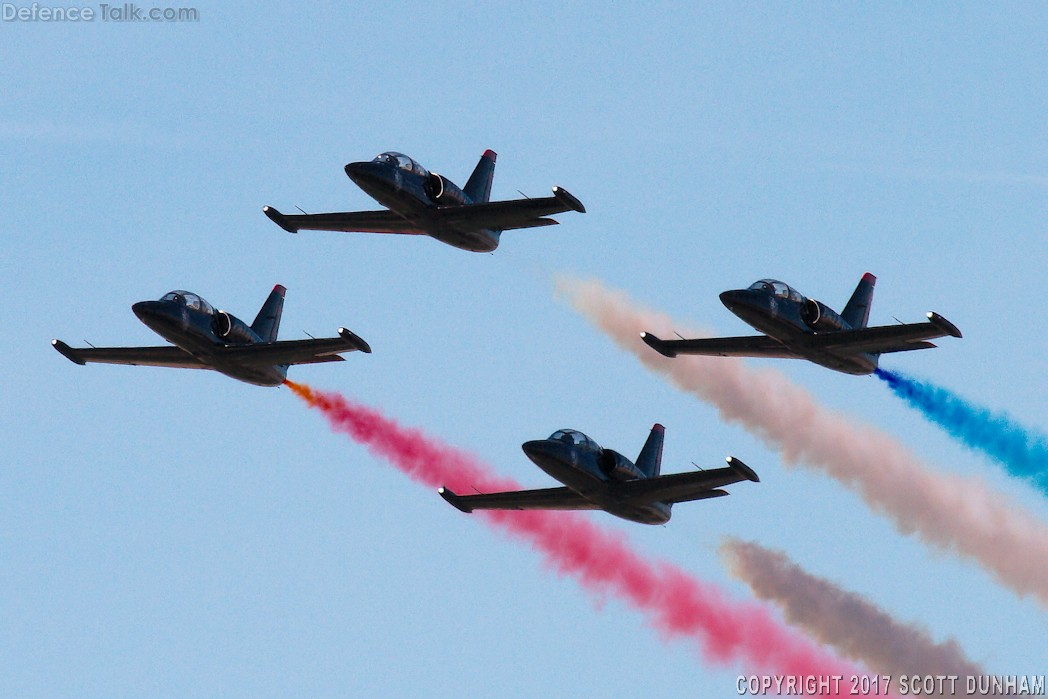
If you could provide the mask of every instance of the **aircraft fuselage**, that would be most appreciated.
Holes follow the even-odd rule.
[[[427,171],[416,164],[409,170],[392,163],[373,160],[351,163],[345,166],[346,175],[365,193],[415,227],[425,231],[428,235],[442,242],[464,250],[476,252],[490,252],[496,249],[499,243],[499,232],[487,229],[454,228],[444,225],[436,214],[441,203],[458,205],[474,203],[461,189],[441,176]]]
[[[216,311],[206,304],[200,308],[190,308],[185,301],[166,299],[156,301],[142,301],[131,306],[134,314],[148,327],[162,337],[202,362],[209,368],[236,379],[259,386],[279,386],[286,380],[287,366],[251,366],[225,361],[216,356],[215,349],[232,344],[250,344],[262,341],[244,322],[223,311]],[[231,342],[216,334],[216,327],[223,323],[236,330],[238,342]]]
[[[813,346],[811,340],[819,331],[811,328],[811,304],[818,303],[803,297],[796,298],[780,295],[767,291],[750,288],[723,292],[720,296],[721,301],[729,310],[755,329],[779,341],[788,349],[819,365],[852,375],[868,375],[878,367],[878,356],[869,353],[847,354]],[[835,327],[824,332],[848,330],[852,327],[835,315]]]
[[[669,521],[671,514],[671,505],[661,502],[635,503],[624,497],[616,486],[618,482],[608,475],[609,459],[619,459],[626,469],[634,465],[620,455],[607,449],[581,447],[553,439],[528,441],[522,445],[523,452],[543,471],[569,488],[609,513],[627,520],[647,524],[663,524]]]

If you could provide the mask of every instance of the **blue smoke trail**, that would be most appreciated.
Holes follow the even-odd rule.
[[[894,372],[877,369],[875,375],[886,382],[896,395],[921,412],[931,421],[943,428],[952,436],[971,448],[982,452],[1001,463],[1011,475],[1029,479],[1048,494],[1048,437],[1023,427],[1005,413],[992,411],[972,404],[951,391]]]

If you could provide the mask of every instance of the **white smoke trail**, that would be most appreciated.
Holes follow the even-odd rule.
[[[788,623],[804,630],[810,637],[832,647],[842,656],[862,663],[877,673],[899,677],[905,675],[954,675],[960,677],[984,676],[985,671],[966,657],[956,641],[952,639],[938,645],[925,629],[901,623],[860,595],[844,590],[828,580],[811,575],[789,559],[785,553],[764,548],[755,543],[728,537],[722,541],[720,552],[733,576],[747,584],[757,597],[780,606]]]
[[[636,305],[623,293],[609,289],[598,281],[559,278],[556,286],[576,309],[647,366],[682,389],[715,406],[723,419],[739,423],[779,451],[787,463],[814,468],[857,492],[871,509],[888,517],[902,534],[916,534],[928,544],[972,559],[1019,595],[1033,595],[1041,605],[1048,606],[1048,528],[1016,503],[989,488],[982,480],[935,472],[889,435],[820,406],[808,392],[788,381],[784,375],[772,370],[754,370],[735,359],[692,356],[666,359],[639,340],[640,330],[666,335],[681,327],[667,316]]]

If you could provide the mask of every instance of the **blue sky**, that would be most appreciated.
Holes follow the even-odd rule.
[[[724,533],[784,549],[802,565],[959,644],[994,673],[1044,673],[1046,611],[999,588],[985,572],[899,534],[846,490],[808,471],[787,468],[746,431],[718,422],[714,410],[664,385],[552,296],[552,274],[594,275],[673,315],[732,335],[748,332],[717,300],[717,293],[770,275],[839,309],[864,271],[879,276],[871,322],[911,321],[934,309],[961,327],[966,338],[892,360],[891,365],[1047,430],[1045,325],[1039,302],[1048,256],[1048,64],[1043,61],[1048,10],[1040,4],[862,5],[538,3],[511,9],[488,3],[201,5],[199,23],[0,23],[0,190],[3,194],[2,343],[10,366],[0,428],[8,453],[0,485],[0,694],[26,696],[507,695],[728,695],[741,668],[708,668],[687,643],[664,644],[642,617],[611,598],[598,604],[574,583],[544,570],[536,554],[488,530],[326,428],[285,390],[255,388],[212,373],[72,365],[47,346],[52,337],[112,346],[158,341],[130,312],[131,303],[185,287],[249,321],[275,282],[288,287],[281,337],[329,334],[343,324],[369,341],[375,354],[291,371],[291,378],[346,393],[479,455],[500,471],[536,488],[550,484],[519,450],[520,443],[571,426],[622,452],[636,453],[653,421],[667,425],[666,471],[737,455],[761,473],[761,485],[734,488],[731,498],[677,508],[669,526],[646,528],[593,514],[653,557],[666,558],[747,598],[716,557]],[[316,211],[373,207],[341,169],[384,150],[402,150],[461,185],[486,147],[499,152],[492,196],[542,195],[558,183],[584,201],[588,214],[559,216],[562,226],[506,234],[495,255],[470,254],[427,239],[328,233],[286,234],[261,215],[262,204]],[[889,431],[944,472],[976,474],[1047,518],[1045,499],[919,419],[877,382],[797,363],[759,362],[780,369],[827,404]]]

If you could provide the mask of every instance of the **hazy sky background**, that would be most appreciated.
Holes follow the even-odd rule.
[[[730,498],[679,506],[667,527],[642,527],[594,512],[593,520],[627,533],[635,547],[749,598],[715,554],[725,533],[784,550],[807,570],[868,597],[902,620],[922,623],[937,640],[955,637],[971,658],[995,673],[1044,673],[1048,614],[1030,600],[1018,600],[982,570],[903,536],[850,492],[808,470],[790,468],[752,436],[645,370],[552,295],[554,273],[595,276],[679,318],[732,335],[750,331],[718,302],[718,292],[774,276],[839,310],[864,271],[879,276],[871,322],[917,321],[933,309],[960,326],[964,339],[884,361],[1046,431],[1048,206],[1048,7],[1041,4],[683,4],[531,3],[524,5],[433,3],[201,4],[196,24],[0,22],[0,147],[2,346],[9,368],[0,431],[8,456],[0,474],[0,693],[9,696],[730,696],[743,667],[708,667],[689,642],[664,643],[642,615],[543,569],[538,554],[489,530],[336,434],[285,390],[254,387],[208,372],[71,364],[49,347],[50,338],[117,346],[160,342],[130,312],[131,303],[187,288],[250,322],[275,282],[288,287],[281,337],[328,336],[341,324],[367,339],[375,354],[291,370],[290,378],[348,394],[477,455],[500,472],[535,488],[553,485],[520,451],[519,444],[569,426],[633,457],[656,420],[667,426],[664,472],[716,465],[732,453],[758,470],[762,483],[734,485]],[[494,255],[466,253],[425,238],[310,232],[289,236],[262,215],[262,204],[314,212],[375,207],[342,173],[344,164],[398,149],[462,185],[485,148],[499,152],[492,197],[543,196],[557,183],[583,200],[589,213],[560,215],[561,226],[506,234]],[[888,431],[945,473],[976,474],[1048,519],[1046,499],[920,419],[878,382],[796,362],[768,361],[827,405]]]

